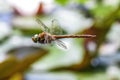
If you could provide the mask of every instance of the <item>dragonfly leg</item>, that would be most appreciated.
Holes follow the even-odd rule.
[[[50,44],[49,37],[46,33],[44,37],[44,42],[45,44],[49,44],[49,42]]]

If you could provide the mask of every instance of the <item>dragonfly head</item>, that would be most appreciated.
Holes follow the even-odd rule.
[[[37,43],[39,38],[38,34],[35,34],[32,38],[33,42]]]

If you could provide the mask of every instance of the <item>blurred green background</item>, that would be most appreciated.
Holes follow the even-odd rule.
[[[120,80],[120,37],[120,0],[0,0],[0,80]],[[35,17],[39,17],[44,24],[51,28],[51,20],[56,19],[58,20],[59,25],[63,31],[63,35],[76,34],[74,35],[88,34],[92,34],[97,36],[95,38],[83,39],[82,38],[78,39],[60,39],[65,43],[68,48],[67,50],[61,48],[55,44],[49,45],[43,45],[38,43],[34,43],[31,38],[33,36],[42,32],[39,24],[35,21]]]

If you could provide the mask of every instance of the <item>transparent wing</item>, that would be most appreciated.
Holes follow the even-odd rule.
[[[40,17],[37,17],[35,18],[38,24],[40,24],[40,26],[42,30],[42,31],[49,32],[49,28],[38,18]]]
[[[56,44],[61,47],[65,49],[67,49],[67,45],[66,47],[65,43],[60,40],[55,40]]]
[[[58,21],[55,19],[52,20],[52,25],[50,29],[50,33],[53,34],[58,35],[64,33],[62,32],[62,28],[61,28],[59,24],[58,26]]]

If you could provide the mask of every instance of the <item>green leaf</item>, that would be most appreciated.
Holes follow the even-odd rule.
[[[76,0],[76,2],[81,4],[85,4],[88,0]]]
[[[55,2],[61,5],[66,5],[67,4],[69,0],[55,0]]]
[[[108,15],[108,14],[114,10],[114,7],[110,6],[98,5],[97,7],[92,10],[92,13],[97,17],[104,17]]]

